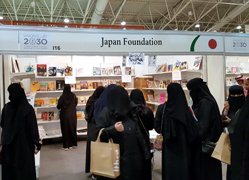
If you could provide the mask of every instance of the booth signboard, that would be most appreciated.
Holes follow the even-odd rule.
[[[0,28],[0,39],[1,43],[0,48],[1,51],[29,52],[78,53],[131,53],[129,52],[138,53],[190,53],[188,52],[197,53],[224,53],[223,37],[219,34],[198,33],[182,32],[152,31],[136,31],[128,30],[130,31],[117,30],[73,29],[55,28],[57,29],[46,28],[14,27],[5,26]]]
[[[249,37],[247,36],[227,36],[229,37],[225,37],[225,51],[231,53],[248,53],[249,51]]]

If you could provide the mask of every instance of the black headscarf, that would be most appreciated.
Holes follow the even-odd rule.
[[[103,109],[103,108],[107,106],[107,95],[109,92],[111,90],[117,86],[118,85],[113,84],[109,84],[111,85],[107,86],[96,102],[95,101],[94,108],[94,113],[93,117],[96,121],[98,119],[98,115],[100,114]]]
[[[11,143],[17,133],[20,129],[22,123],[24,123],[24,118],[29,111],[28,105],[29,106],[30,106],[27,100],[24,90],[21,86],[20,83],[13,83],[8,87],[9,97],[10,102],[5,105],[3,111],[4,120],[4,124],[2,124],[3,128],[2,137],[3,137],[2,142],[2,144],[7,144]]]
[[[229,108],[228,115],[232,113],[233,114],[235,114],[238,110],[239,109],[241,108],[245,101],[245,97],[243,87],[238,85],[234,85],[229,88],[229,98],[228,96]]]
[[[177,121],[181,123],[186,126],[187,122],[187,115],[190,113],[186,98],[183,90],[180,84],[176,83],[172,83],[168,85],[167,89],[168,97],[168,101],[166,102],[165,115],[165,130],[166,134],[165,135],[166,139],[170,139],[176,136],[176,128],[175,121]]]
[[[132,101],[136,104],[145,105],[146,104],[145,101],[144,96],[142,91],[138,89],[135,89],[131,91],[130,96],[131,101]]]
[[[64,105],[66,105],[66,106],[70,104],[70,103],[74,101],[75,97],[75,96],[71,91],[71,86],[69,84],[65,84],[63,91],[63,92],[62,96]]]
[[[93,109],[94,104],[96,101],[98,99],[105,89],[103,86],[99,86],[89,98],[86,104],[86,115],[89,117],[86,117],[86,121],[87,119],[88,121],[92,119],[91,118],[93,117],[93,111],[94,107]]]
[[[111,89],[107,95],[107,106],[112,115],[118,120],[123,120],[126,115],[127,115],[131,107],[130,106],[130,100],[128,94],[128,93],[124,88],[120,86],[117,86],[112,89]]]
[[[218,108],[219,110],[217,103],[215,99],[211,93],[207,85],[206,86],[206,82],[204,82],[202,78],[194,78],[187,83],[187,87],[190,91],[190,95],[193,101],[193,108],[195,108],[199,103],[202,98],[204,98],[208,99],[213,102],[217,109]]]

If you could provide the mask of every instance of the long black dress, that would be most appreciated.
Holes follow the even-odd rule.
[[[5,105],[2,111],[1,125],[2,131],[2,180],[36,180],[36,175],[34,153],[35,149],[40,150],[39,136],[37,122],[34,110],[32,106],[28,102],[25,95],[24,90],[17,83],[10,85],[8,89],[10,94],[10,102]]]
[[[71,92],[71,88],[70,85],[65,85],[62,96],[61,95],[58,101],[57,107],[60,111],[60,122],[62,135],[63,143],[63,148],[67,148],[75,146],[77,146],[77,125],[76,108],[78,101],[76,95]]]
[[[222,123],[218,106],[215,99],[211,94],[205,82],[200,78],[194,78],[187,83],[187,86],[190,91],[190,95],[193,101],[193,109],[196,116],[198,120],[199,132],[200,139],[203,143],[203,147],[207,141],[213,142],[217,142],[222,132]],[[205,152],[203,148],[197,146],[195,150],[196,150],[195,155],[194,166],[193,166],[197,173],[196,175],[196,179],[203,180],[222,180],[222,173],[221,162],[211,157],[211,152]]]
[[[249,98],[247,95],[246,101],[247,102],[243,105],[237,121],[231,141],[231,168],[232,180],[248,180],[249,178],[249,120],[248,122],[249,116]]]
[[[130,98],[137,106],[136,111],[139,119],[138,123],[142,132],[144,138],[147,142],[148,146],[148,148],[152,148],[150,146],[150,144],[149,130],[152,130],[154,127],[154,115],[151,109],[145,106],[146,105],[145,102],[144,96],[141,90],[137,89],[133,89],[130,94]],[[143,163],[142,169],[143,173],[141,179],[146,180],[151,180],[152,178],[152,164],[151,160],[153,156],[153,153],[151,153],[151,159],[146,160],[145,158]]]
[[[91,141],[95,141],[97,136],[96,133],[96,125],[95,121],[93,117],[94,109],[94,105],[96,101],[100,96],[104,90],[105,88],[101,86],[95,90],[93,94],[88,100],[86,104],[85,115],[85,116],[87,123],[87,138],[86,153],[85,170],[86,173],[89,173],[90,171],[90,149]]]
[[[148,159],[150,158],[150,151],[146,145],[146,142],[139,128],[137,123],[137,119],[134,118],[136,115],[130,113],[131,108],[132,109],[128,95],[125,89],[119,86],[112,89],[108,95],[108,106],[103,109],[101,113],[98,117],[98,121],[96,123],[98,129],[104,128],[101,138],[103,141],[107,141],[107,139],[112,138],[114,142],[120,144],[120,176],[116,179],[123,180],[142,180],[142,168],[143,158]],[[114,126],[117,121],[122,121],[124,128],[124,132],[117,132]],[[106,179],[108,178],[98,177],[98,179]]]
[[[197,123],[192,114],[189,108],[183,91],[180,84],[175,83],[171,83],[167,88],[168,94],[168,101],[164,104],[160,105],[157,110],[155,120],[155,129],[158,133],[162,133],[164,140],[163,139],[162,160],[162,180],[194,180],[194,170],[192,165],[193,161],[191,152],[192,150],[192,146],[195,142],[198,137],[198,130]],[[160,129],[162,124],[162,130]]]

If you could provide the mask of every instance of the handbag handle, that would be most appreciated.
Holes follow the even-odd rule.
[[[96,142],[102,142],[100,140],[100,136],[105,128],[103,128],[99,131],[98,136]],[[111,138],[110,137],[108,142],[110,143],[113,143],[113,139]]]

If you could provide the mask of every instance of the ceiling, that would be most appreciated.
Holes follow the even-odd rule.
[[[249,0],[0,0],[0,13],[4,18],[4,20],[19,21],[57,22],[63,22],[64,18],[70,18],[70,23],[87,24],[91,23],[96,24],[120,24],[121,21],[126,21],[127,25],[143,25],[146,29],[167,30],[209,31],[228,32],[237,32],[236,26],[241,25],[243,28],[239,31],[244,31],[245,25],[249,23]],[[200,24],[200,28],[195,27],[196,24]]]

